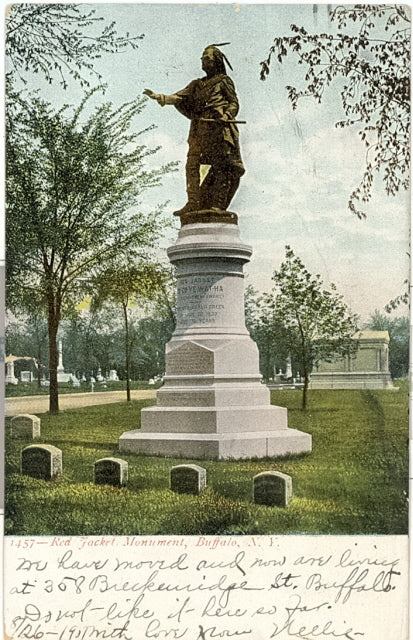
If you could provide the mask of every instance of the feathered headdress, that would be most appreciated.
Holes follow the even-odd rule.
[[[231,70],[233,70],[233,69],[227,58],[223,52],[218,49],[218,47],[219,47],[231,44],[229,42],[225,42],[223,43],[219,43],[211,44],[206,47],[204,51],[208,49],[213,49],[214,51],[214,56],[218,58],[222,63],[224,60]]]

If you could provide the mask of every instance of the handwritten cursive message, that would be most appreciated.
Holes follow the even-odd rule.
[[[407,598],[408,594],[407,537],[256,536],[220,537],[207,536],[185,537],[100,536],[96,537],[14,537],[5,539],[5,627],[7,636],[16,640],[128,640],[163,639],[210,640],[224,638],[259,640],[298,638],[302,639],[397,640],[407,637]]]

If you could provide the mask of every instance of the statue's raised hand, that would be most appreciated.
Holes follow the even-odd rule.
[[[160,95],[156,93],[149,89],[145,89],[143,92],[143,94],[148,96],[149,98],[153,99],[158,100],[159,96]]]

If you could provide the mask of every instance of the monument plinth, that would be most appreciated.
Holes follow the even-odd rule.
[[[166,371],[163,387],[157,391],[157,405],[141,410],[141,429],[123,433],[119,441],[120,451],[154,455],[222,459],[273,456],[311,451],[311,435],[287,428],[287,409],[270,405],[270,392],[260,381],[258,350],[245,327],[243,266],[250,260],[252,249],[241,241],[237,224],[225,222],[187,222],[183,223],[175,244],[168,249],[169,261],[176,267],[177,283],[177,325],[171,340],[166,347]]]

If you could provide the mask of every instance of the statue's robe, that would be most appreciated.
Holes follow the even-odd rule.
[[[219,74],[210,78],[206,77],[194,80],[185,88],[173,94],[180,98],[174,105],[178,111],[191,120],[191,124],[188,138],[189,148],[189,155],[198,155],[200,164],[206,164],[222,166],[229,165],[241,176],[245,170],[242,162],[239,144],[239,132],[235,123],[223,124],[203,121],[201,118],[216,120],[225,119],[232,120],[236,118],[239,109],[239,105],[233,81],[227,74]]]

